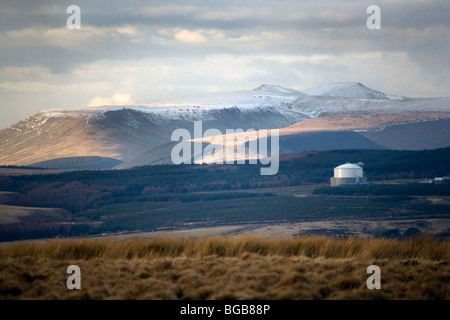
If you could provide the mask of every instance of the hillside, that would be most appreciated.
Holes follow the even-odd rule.
[[[66,173],[12,176],[0,176],[1,205],[24,207],[31,213],[33,207],[43,208],[39,212],[24,216],[17,216],[19,222],[0,224],[0,241],[59,236],[91,235],[107,232],[127,232],[227,225],[272,224],[307,221],[321,221],[340,219],[352,219],[376,222],[365,227],[364,236],[379,236],[391,229],[399,229],[391,235],[402,236],[411,227],[446,239],[450,233],[441,222],[449,218],[450,204],[447,199],[450,194],[449,184],[418,184],[411,187],[401,185],[396,189],[376,185],[372,188],[364,188],[368,193],[355,196],[350,194],[335,195],[326,191],[317,193],[313,191],[328,185],[334,167],[346,162],[364,162],[365,176],[371,181],[402,179],[406,181],[445,176],[450,173],[450,148],[425,151],[355,150],[343,150],[289,154],[281,158],[279,174],[272,176],[261,176],[257,165],[169,165],[149,166],[120,170],[106,170],[74,171]],[[359,223],[332,231],[324,227],[315,231],[344,236],[360,234]],[[59,214],[51,208],[65,208],[64,214]],[[392,221],[387,225],[379,225],[378,219]],[[407,222],[400,227],[394,220]],[[12,207],[3,207],[6,211]]]
[[[193,133],[193,121],[202,121],[204,131],[213,127],[225,133],[226,129],[280,129],[280,136],[287,136],[280,141],[282,152],[294,152],[351,148],[381,148],[407,150],[431,149],[450,146],[450,135],[446,121],[450,116],[450,98],[424,98],[418,99],[394,96],[368,88],[359,83],[338,83],[314,89],[298,90],[289,89],[274,85],[261,85],[257,89],[179,97],[139,106],[103,107],[46,110],[35,114],[7,128],[0,131],[0,165],[32,165],[39,164],[57,169],[66,163],[68,158],[93,157],[109,158],[101,168],[110,168],[114,161],[122,167],[160,163],[170,163],[171,135],[175,129],[184,128]],[[320,133],[342,132],[339,147],[334,147],[328,136]],[[409,138],[418,130],[414,124],[421,122],[427,134],[413,139]],[[305,132],[316,132],[314,143],[306,141]],[[436,120],[442,120],[438,126]]]

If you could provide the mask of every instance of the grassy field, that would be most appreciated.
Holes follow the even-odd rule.
[[[0,249],[0,299],[7,299],[238,299],[415,299],[450,299],[450,241],[439,241],[423,237],[411,238],[406,240],[349,238],[345,240],[317,237],[280,238],[270,239],[257,237],[212,237],[192,239],[182,238],[157,238],[149,240],[58,240],[16,243]],[[66,272],[67,267],[74,264],[81,268],[81,290],[67,290],[66,281],[69,276]],[[369,276],[366,271],[369,265],[378,265],[381,270],[381,290],[369,290],[365,282]]]
[[[19,218],[22,217],[29,216],[33,214],[40,215],[44,217],[61,216],[68,215],[67,210],[56,208],[42,208],[28,207],[16,206],[4,205],[0,204],[0,224],[7,223],[11,223],[20,222]]]
[[[348,218],[371,219],[386,219],[390,217],[415,219],[434,218],[448,218],[450,205],[446,203],[434,203],[423,197],[414,197],[402,199],[390,196],[368,197],[336,196],[313,196],[292,191],[291,195],[283,193],[279,194],[269,193],[264,194],[236,192],[219,192],[208,194],[171,195],[170,200],[166,201],[157,200],[149,202],[133,202],[105,205],[99,208],[80,213],[78,216],[101,222],[95,232],[114,232],[130,230],[141,230],[156,229],[164,227],[182,227],[193,224],[204,225],[210,225],[233,224],[259,222],[270,222]]]

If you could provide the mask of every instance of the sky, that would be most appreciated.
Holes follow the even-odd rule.
[[[450,96],[450,1],[403,0],[371,1],[349,0],[264,1],[260,0],[240,1],[231,0],[195,1],[72,0],[68,1],[0,0],[0,130],[40,110],[105,105],[138,105],[182,95],[253,89],[262,84],[276,84],[293,89],[305,89],[338,82],[359,82],[369,87],[386,93],[413,97]],[[373,13],[367,13],[367,8],[374,4],[380,7],[380,29],[369,29],[366,22]],[[80,29],[67,28],[67,21],[73,23],[72,11],[66,13],[70,4],[80,7]]]

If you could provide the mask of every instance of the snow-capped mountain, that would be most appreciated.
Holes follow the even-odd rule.
[[[406,99],[406,97],[393,95],[389,95],[379,91],[371,89],[367,87],[360,83],[350,82],[345,82],[339,83],[325,85],[320,87],[302,90],[300,92],[307,95],[316,96],[323,96],[338,97],[360,99],[392,100],[401,100]]]
[[[386,133],[396,126],[450,118],[450,98],[432,98],[416,99],[390,95],[366,87],[359,83],[339,83],[312,89],[298,90],[284,88],[280,86],[264,84],[252,90],[215,93],[178,97],[143,105],[94,107],[71,109],[54,109],[41,111],[0,131],[0,165],[26,165],[59,158],[97,156],[116,159],[130,165],[162,162],[169,156],[172,143],[170,137],[174,129],[183,128],[193,131],[193,121],[203,121],[203,131],[213,127],[224,132],[228,129],[281,129],[280,147],[283,151],[283,141],[289,141],[289,148],[285,148],[287,152],[302,151],[306,148],[318,150],[329,148],[334,144],[325,143],[322,136],[314,145],[307,145],[312,133],[327,132],[348,132],[360,142],[339,144],[340,147],[379,147],[403,149],[412,148],[430,148],[450,145],[450,132],[445,131],[446,125],[431,130],[435,135],[427,140],[416,139],[413,144],[401,138],[409,133],[397,134],[397,144],[392,146],[393,136],[381,138],[380,132]],[[347,136],[343,141],[350,141]]]

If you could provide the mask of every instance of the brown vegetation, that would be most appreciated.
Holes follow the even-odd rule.
[[[401,114],[378,115],[375,117],[369,114],[365,115],[344,114],[338,115],[323,115],[319,117],[310,119],[306,119],[287,127],[280,129],[280,135],[288,135],[302,132],[317,131],[329,131],[352,130],[363,129],[363,130],[379,128],[383,126],[387,126],[398,123],[412,123],[418,121],[427,121],[439,119],[446,119],[450,117],[450,113],[446,112],[429,112],[425,113],[419,113],[406,115]]]
[[[0,249],[0,298],[5,299],[449,299],[450,265],[450,241],[439,242],[428,238],[413,238],[403,241],[383,239],[363,239],[353,238],[338,240],[325,237],[307,237],[270,239],[242,236],[226,238],[217,237],[193,239],[169,238],[157,238],[149,240],[54,240],[45,242],[23,243],[14,244]],[[68,290],[66,286],[66,268],[73,263],[81,268],[81,290]],[[369,290],[366,285],[368,266],[374,264],[381,268],[381,290]]]

